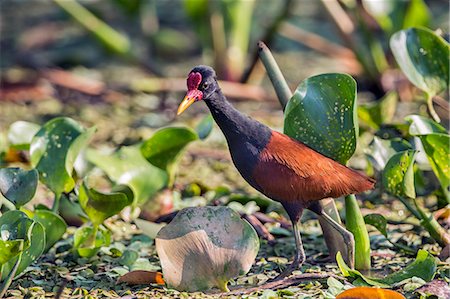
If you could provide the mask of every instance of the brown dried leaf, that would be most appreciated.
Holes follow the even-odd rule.
[[[162,273],[153,271],[137,270],[126,273],[117,280],[117,283],[126,283],[129,285],[139,285],[146,284],[144,285],[153,284],[157,284],[164,285],[165,283],[163,278]]]

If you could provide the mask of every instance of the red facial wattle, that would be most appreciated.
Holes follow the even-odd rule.
[[[177,115],[181,114],[183,111],[187,109],[190,105],[196,101],[202,100],[203,96],[203,94],[198,88],[202,80],[202,77],[200,73],[196,72],[191,72],[193,73],[190,73],[187,79],[187,86],[188,90],[186,95],[182,102],[181,103],[178,108]]]

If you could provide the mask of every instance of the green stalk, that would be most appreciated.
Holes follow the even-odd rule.
[[[11,284],[14,277],[16,273],[22,258],[22,253],[24,252],[21,252],[18,256],[18,258],[11,271],[9,275],[4,282],[3,285],[0,290],[0,298],[3,298],[6,293],[6,292]],[[2,271],[3,269],[3,264],[2,266]]]
[[[54,201],[52,207],[52,212],[57,213],[55,214],[59,214],[59,208],[61,197],[63,195],[57,195],[55,192]]]
[[[116,31],[107,24],[98,18],[87,9],[75,0],[68,1],[66,0],[52,0],[81,25],[90,32],[107,47],[114,52],[118,54],[124,55],[129,53],[131,47],[128,38]]]
[[[371,268],[370,251],[370,242],[368,232],[365,224],[364,219],[360,210],[355,195],[352,194],[345,197],[346,223],[346,228],[354,235],[355,243],[355,268],[359,270],[368,270]]]
[[[450,235],[437,221],[430,213],[428,213],[417,204],[416,200],[414,200],[415,205],[417,210],[420,215],[420,222],[423,227],[429,232],[430,236],[438,242],[440,246],[444,247],[450,243]]]
[[[440,118],[434,108],[433,103],[433,96],[427,93],[426,94],[426,100],[428,111],[430,115],[433,119],[435,121],[439,123],[441,122]]]
[[[258,44],[258,48],[259,56],[273,85],[279,101],[284,110],[288,102],[292,96],[292,93],[279,67],[267,46],[261,41]],[[319,220],[327,247],[331,256],[334,258],[337,252],[347,252],[346,248],[347,244],[344,243],[340,235],[327,221]],[[338,223],[342,223],[334,201],[332,198],[320,200],[319,203],[323,210],[334,220]]]

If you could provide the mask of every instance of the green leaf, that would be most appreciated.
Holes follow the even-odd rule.
[[[133,202],[133,198],[127,196],[124,192],[119,192],[103,193],[96,190],[92,188],[88,188],[86,182],[83,182],[79,190],[79,201],[81,206],[90,219],[94,225],[100,225],[108,218],[119,213],[123,208],[129,205]]]
[[[16,121],[10,125],[8,132],[8,139],[11,146],[16,149],[23,150],[28,150],[33,137],[39,130],[40,126],[34,123],[23,121]]]
[[[67,228],[67,225],[60,215],[48,210],[39,209],[34,211],[33,216],[33,220],[37,221],[44,227],[46,243],[45,252],[49,250],[55,243],[61,239]]]
[[[109,231],[100,227],[98,230],[94,228],[90,227],[81,227],[76,230],[74,237],[74,247],[77,251],[80,256],[89,258],[97,254],[102,246],[108,246],[111,240],[111,236]]]
[[[86,152],[88,160],[95,165],[103,170],[111,180],[118,184],[126,185],[130,187],[133,192],[134,196],[133,204],[136,205],[144,203],[166,185],[167,179],[167,173],[163,171],[147,162],[142,155],[138,146],[128,146],[122,148],[114,154],[106,155],[94,150],[89,150]]]
[[[177,160],[185,146],[192,141],[197,140],[198,137],[196,133],[190,129],[181,127],[178,128],[174,127],[168,127],[170,128],[165,128],[158,131],[150,138],[143,143],[141,147],[141,151],[144,157],[152,164],[170,173],[173,166]]]
[[[211,132],[213,128],[214,122],[214,120],[211,114],[209,114],[205,117],[204,117],[196,127],[196,129],[195,129],[200,139],[203,140],[207,138]]]
[[[15,240],[7,241],[9,240],[3,241],[5,240],[0,239],[0,266],[6,263],[11,259],[16,256],[22,251],[23,251],[24,241],[22,240]]]
[[[137,251],[133,250],[125,250],[123,254],[119,260],[119,264],[131,268],[131,267],[139,257],[139,253]]]
[[[428,29],[422,28],[410,28],[412,29],[403,30],[396,33],[390,38],[390,47],[399,66],[411,82],[416,86],[431,96],[438,94],[448,88],[449,80],[449,62],[450,50],[449,45],[445,40]]]
[[[40,257],[44,250],[46,240],[43,226],[39,223],[28,218],[26,214],[20,211],[17,210],[13,211],[8,211],[0,217],[0,228],[3,236],[5,231],[7,231],[9,235],[8,241],[11,240],[15,240],[19,239],[24,241],[22,257],[16,273],[16,276],[23,271],[36,260]],[[4,278],[9,274],[17,260],[18,256],[16,256],[3,265],[2,278]]]
[[[34,169],[29,171],[18,168],[4,168],[0,170],[0,191],[3,196],[14,204],[18,208],[22,206],[31,200],[34,196],[36,191],[38,180],[38,172]]]
[[[365,276],[358,271],[350,269],[343,260],[340,252],[337,254],[336,258],[339,268],[345,277],[351,277],[357,279],[362,279],[365,283],[369,285],[382,287],[384,288],[391,287],[395,284],[409,278],[418,277],[426,281],[431,281],[436,273],[437,265],[436,258],[424,250],[419,250],[416,257],[415,261],[410,264],[401,270],[395,272],[382,278],[372,278]]]
[[[387,163],[383,172],[382,178],[385,189],[390,193],[396,196],[400,197],[415,198],[414,173],[413,169],[414,159],[416,152],[415,150],[407,150],[398,153],[392,156]]]
[[[365,216],[364,215],[364,219],[365,223],[373,226],[384,236],[387,238],[387,220],[382,215],[378,214],[369,214]]]
[[[358,112],[358,116],[362,122],[375,129],[379,129],[382,124],[390,123],[391,122],[396,110],[398,99],[398,94],[395,92],[389,92],[381,99],[375,103],[363,105],[359,106],[357,112]]]
[[[58,199],[63,192],[69,192],[74,188],[75,183],[72,177],[73,165],[77,156],[83,147],[85,147],[95,130],[95,128],[84,130],[82,126],[72,119],[64,117],[52,119],[45,124],[34,137],[30,146],[31,159],[31,163],[39,172],[41,181],[54,192]]]
[[[442,126],[431,120],[415,115],[411,115],[406,118],[410,123],[409,133],[420,138],[422,144],[433,171],[439,180],[441,185],[444,189],[448,188],[450,181],[450,137]]]
[[[399,138],[395,138],[387,140],[379,138],[375,136],[369,147],[369,150],[366,154],[371,163],[377,171],[382,171],[385,167],[387,162],[392,156],[398,152],[407,150],[413,148],[406,140]]]
[[[358,135],[358,128],[356,112],[356,82],[351,76],[344,74],[323,74],[306,79],[299,85],[295,93],[286,106],[285,112],[284,133],[303,142],[314,149],[331,158],[345,164],[355,151],[356,145],[356,139]]]

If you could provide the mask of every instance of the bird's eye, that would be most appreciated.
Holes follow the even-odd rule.
[[[202,86],[203,89],[206,89],[208,87],[208,83],[204,83]]]

